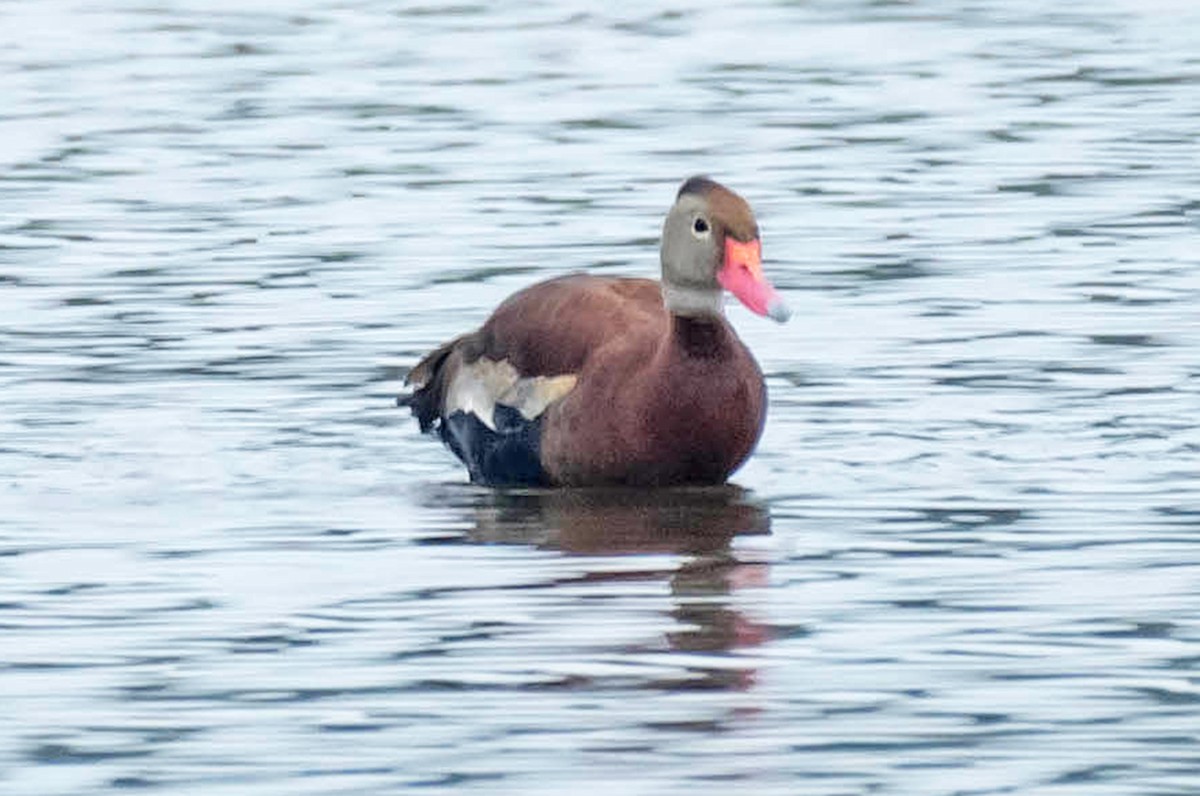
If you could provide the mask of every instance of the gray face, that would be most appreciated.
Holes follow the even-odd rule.
[[[668,214],[664,224],[661,247],[662,279],[665,284],[691,289],[721,291],[716,277],[722,257],[719,233],[707,203],[703,197],[695,194],[685,194],[679,198]]]

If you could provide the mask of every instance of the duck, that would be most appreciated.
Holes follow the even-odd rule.
[[[410,408],[422,432],[435,433],[466,467],[472,483],[493,487],[696,486],[722,484],[748,459],[763,431],[767,405],[766,386],[758,363],[725,317],[726,290],[752,312],[782,323],[791,316],[785,301],[763,273],[759,227],[749,203],[737,193],[705,175],[684,180],[662,225],[659,280],[571,273],[525,287],[503,301],[480,328],[457,337],[429,352],[408,372],[398,405]]]

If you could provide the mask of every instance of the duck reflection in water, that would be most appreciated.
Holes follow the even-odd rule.
[[[732,549],[734,537],[770,535],[770,518],[767,509],[754,501],[748,492],[734,485],[648,490],[608,488],[553,490],[483,490],[467,487],[459,495],[474,513],[474,525],[468,532],[471,542],[527,545],[577,556],[597,557],[597,566],[581,576],[555,585],[628,581],[669,581],[674,605],[670,613],[680,626],[663,637],[667,649],[679,652],[717,654],[761,645],[770,639],[767,625],[750,620],[730,599],[735,590],[767,583],[767,563],[747,559]],[[757,672],[732,660],[716,665],[701,662],[685,664],[688,676],[649,684],[656,688],[746,690],[754,685]],[[613,557],[625,557],[658,553],[647,568],[611,567]],[[640,653],[662,648],[652,645],[629,651]],[[665,566],[663,554],[678,556]]]

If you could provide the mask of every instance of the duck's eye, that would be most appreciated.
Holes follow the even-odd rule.
[[[697,217],[693,223],[693,232],[697,235],[703,235],[708,232],[710,228],[708,223],[703,217]]]

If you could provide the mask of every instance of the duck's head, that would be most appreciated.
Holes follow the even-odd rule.
[[[688,316],[723,313],[722,289],[728,290],[753,312],[784,323],[790,316],[790,310],[762,272],[759,230],[752,209],[741,196],[709,178],[696,176],[683,183],[664,224],[661,247],[663,294],[667,308],[674,314]]]

